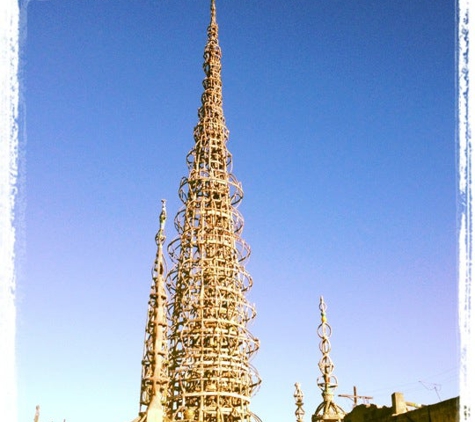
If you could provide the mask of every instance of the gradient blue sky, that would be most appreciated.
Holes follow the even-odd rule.
[[[454,49],[455,6],[445,0],[216,0],[223,60],[224,105],[236,178],[242,182],[245,196],[240,209],[245,219],[244,237],[253,250],[248,268],[255,282],[250,298],[259,312],[250,329],[262,342],[254,363],[264,381],[251,406],[264,421],[294,421],[293,382],[302,382],[307,422],[322,399],[317,386],[319,295],[324,295],[333,332],[331,355],[340,384],[336,394],[350,394],[355,384],[360,394],[374,396],[374,404],[389,405],[391,392],[402,391],[408,400],[429,404],[458,395],[458,353],[457,342],[455,114]],[[19,421],[32,420],[37,403],[41,405],[42,422],[127,422],[137,416],[145,319],[161,197],[168,200],[167,240],[175,238],[172,220],[180,205],[177,191],[181,177],[187,174],[185,157],[193,144],[192,133],[202,90],[202,55],[209,18],[209,0],[31,0],[28,5],[22,68],[24,104],[26,108],[26,209],[24,223],[26,252],[19,267],[17,297]],[[352,402],[340,397],[337,402],[349,411]]]

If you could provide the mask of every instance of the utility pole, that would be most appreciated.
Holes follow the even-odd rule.
[[[355,408],[358,404],[358,399],[361,399],[367,402],[369,400],[373,399],[373,397],[367,396],[358,395],[357,392],[357,388],[355,385],[353,388],[353,395],[347,394],[341,394],[337,396],[341,397],[348,398],[353,400],[353,408]]]

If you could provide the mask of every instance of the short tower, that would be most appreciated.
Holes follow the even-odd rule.
[[[303,400],[304,396],[299,383],[295,383],[295,389],[294,396],[296,408],[295,414],[296,418],[296,422],[304,422],[304,418],[305,412],[303,407],[304,403]]]
[[[334,369],[334,365],[329,355],[331,348],[329,338],[332,332],[331,327],[327,322],[326,311],[327,307],[322,296],[320,302],[319,306],[321,314],[321,323],[318,328],[317,333],[321,340],[320,345],[320,349],[322,356],[318,365],[322,374],[317,380],[317,384],[322,391],[323,402],[317,408],[315,412],[312,416],[312,422],[324,421],[333,422],[338,422],[342,421],[345,415],[344,410],[335,403],[333,399],[334,395],[334,390],[338,387],[338,382],[336,376],[332,374]]]

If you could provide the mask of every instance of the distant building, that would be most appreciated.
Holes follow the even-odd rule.
[[[357,406],[349,413],[345,415],[343,422],[439,422],[457,422],[459,413],[459,398],[457,397],[434,404],[430,405],[420,405],[410,402],[406,402],[402,393],[397,392],[392,394],[392,407],[385,406],[381,407],[374,404],[362,404]]]

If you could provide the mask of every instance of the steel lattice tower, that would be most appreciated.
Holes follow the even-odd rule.
[[[169,307],[170,330],[169,343],[169,369],[170,383],[168,401],[168,414],[172,421],[226,422],[249,421],[255,416],[250,410],[250,399],[260,382],[257,372],[249,362],[258,348],[258,341],[248,330],[247,325],[255,317],[255,311],[245,297],[253,282],[243,266],[251,251],[242,239],[243,219],[236,208],[242,199],[241,185],[231,173],[232,158],[226,146],[228,136],[222,106],[221,55],[218,39],[215,1],[211,0],[211,20],[207,31],[208,37],[204,52],[204,89],[198,114],[199,120],[194,130],[195,145],[187,157],[189,175],[180,182],[179,195],[184,205],[175,218],[178,237],[169,246],[170,256],[174,264],[167,281],[171,299]]]

